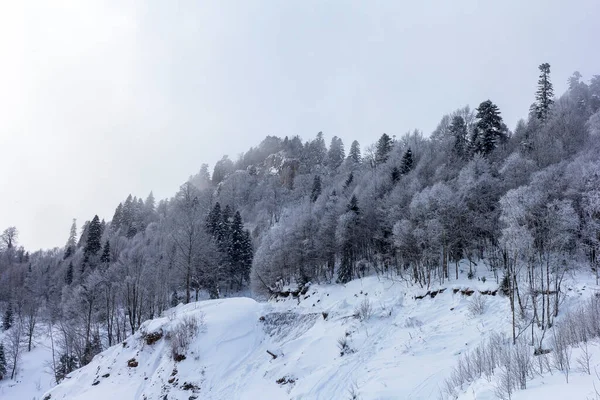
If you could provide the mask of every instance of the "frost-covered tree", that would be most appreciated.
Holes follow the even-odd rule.
[[[315,174],[313,181],[310,198],[313,203],[318,199],[321,194],[322,189],[322,185],[320,176],[316,175]]]
[[[331,141],[327,156],[327,164],[331,169],[336,170],[343,162],[345,158],[345,154],[344,145],[342,140],[336,136],[334,136]]]
[[[488,99],[480,104],[477,110],[476,118],[478,119],[475,125],[471,139],[471,147],[473,152],[487,157],[502,141],[506,139],[506,127],[503,122],[498,107]]]
[[[540,74],[538,82],[538,88],[536,94],[536,101],[534,105],[534,111],[536,116],[539,120],[544,121],[548,118],[552,105],[554,102],[553,98],[554,94],[553,90],[553,86],[550,80],[550,64],[544,63],[539,66]]]
[[[6,376],[7,370],[7,365],[5,352],[3,343],[1,341],[0,344],[0,380],[1,380]]]
[[[384,133],[380,138],[377,143],[376,151],[375,156],[375,161],[376,165],[384,164],[387,160],[391,151],[393,144],[392,140],[388,134]]]

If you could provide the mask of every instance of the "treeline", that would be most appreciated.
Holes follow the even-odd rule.
[[[417,130],[398,137],[384,133],[373,145],[363,147],[355,140],[347,151],[340,137],[333,137],[328,146],[322,133],[304,143],[299,136],[281,138],[270,135],[235,161],[223,156],[210,172],[206,164],[182,186],[174,197],[156,202],[151,193],[145,200],[130,196],[117,207],[109,223],[95,216],[83,224],[80,236],[74,221],[65,247],[29,254],[18,246],[16,229],[10,227],[2,236],[0,251],[0,300],[3,310],[12,310],[10,332],[20,331],[21,337],[34,336],[40,319],[51,325],[56,345],[55,369],[57,380],[72,369],[89,361],[102,347],[122,341],[143,322],[175,304],[199,299],[203,292],[212,299],[250,289],[259,297],[311,282],[345,282],[369,274],[391,274],[423,286],[458,278],[458,260],[467,259],[474,263],[486,258],[493,275],[508,293],[516,315],[523,316],[549,327],[558,311],[561,281],[570,268],[596,269],[600,232],[600,165],[598,158],[600,127],[600,76],[585,84],[577,72],[569,80],[569,91],[558,98],[553,95],[549,64],[541,64],[538,90],[528,116],[511,131],[503,122],[500,108],[490,100],[482,101],[475,110],[465,107],[443,117],[429,138]]]

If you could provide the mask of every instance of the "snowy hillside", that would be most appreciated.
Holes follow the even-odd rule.
[[[72,373],[62,384],[47,393],[46,399],[106,399],[118,392],[121,399],[186,399],[195,398],[218,399],[330,399],[337,398],[386,399],[430,399],[439,397],[444,379],[449,375],[460,355],[472,349],[493,332],[510,332],[508,300],[500,295],[486,295],[485,313],[474,317],[469,310],[469,303],[476,297],[463,295],[460,290],[491,291],[496,289],[493,284],[466,280],[461,284],[451,282],[443,292],[418,299],[428,290],[405,286],[402,282],[372,277],[353,281],[345,286],[315,285],[299,299],[262,303],[246,298],[236,298],[193,303],[170,310],[165,317],[146,322],[136,335],[98,355],[89,365]],[[174,362],[169,336],[188,319],[203,325],[186,350],[184,361]],[[495,398],[493,381],[480,380],[460,394],[460,399]],[[530,398],[549,392],[543,385],[564,386],[564,377],[558,376],[535,380],[531,391],[517,392],[515,398]],[[568,389],[578,386],[582,395],[593,395],[592,377],[575,376]]]

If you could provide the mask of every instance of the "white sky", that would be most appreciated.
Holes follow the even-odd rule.
[[[444,114],[469,103],[472,107],[489,98],[498,104],[510,128],[526,113],[533,99],[540,62],[550,62],[556,94],[564,92],[569,74],[578,69],[586,80],[600,72],[600,0],[410,1],[273,1],[82,1],[0,1],[0,230],[15,224],[20,232],[20,242],[30,250],[65,245],[72,217],[80,224],[96,215],[110,220],[116,205],[130,193],[144,197],[153,189],[157,199],[173,196],[179,186],[206,161],[212,166],[224,153],[233,158],[271,133],[279,136],[299,134],[306,140],[323,131],[328,142],[334,134],[343,138],[347,148],[354,138],[364,147],[384,133],[400,135],[417,127],[429,134]]]

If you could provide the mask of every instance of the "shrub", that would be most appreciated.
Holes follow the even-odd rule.
[[[158,331],[144,334],[143,337],[146,342],[146,344],[151,345],[153,344],[162,338],[163,334],[162,330]]]
[[[469,312],[472,316],[476,316],[481,315],[485,312],[487,300],[486,297],[480,294],[475,294],[477,295],[474,295],[469,303],[468,308]]]
[[[337,344],[340,351],[340,356],[343,356],[347,354],[351,354],[355,352],[350,346],[347,336],[348,335],[340,337],[337,341]]]
[[[361,321],[366,321],[370,319],[372,317],[373,313],[373,308],[371,303],[366,297],[355,310],[353,316]]]
[[[198,315],[192,316],[186,316],[168,332],[167,338],[171,341],[171,350],[172,356],[175,361],[181,361],[185,358],[185,354],[194,338],[204,327],[204,318],[202,314]]]

